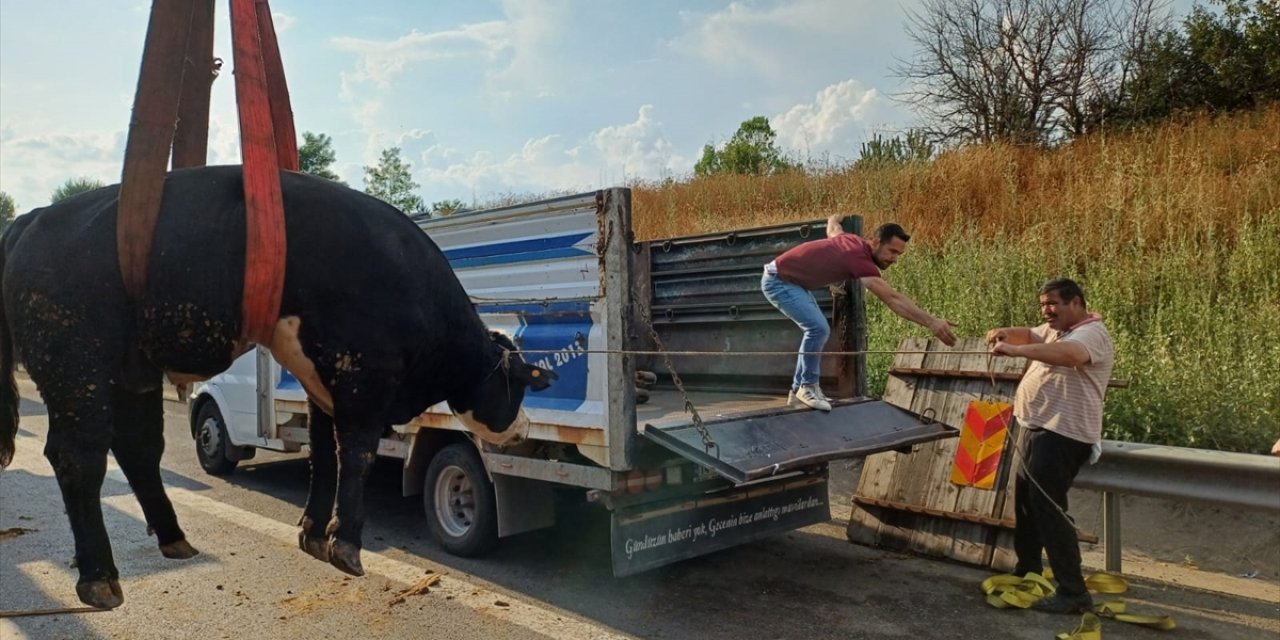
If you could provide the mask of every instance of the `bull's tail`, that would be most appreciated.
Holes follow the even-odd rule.
[[[11,463],[15,450],[15,441],[18,425],[19,401],[14,374],[15,356],[13,341],[5,311],[3,288],[3,277],[5,262],[4,244],[0,242],[0,468],[5,468]]]

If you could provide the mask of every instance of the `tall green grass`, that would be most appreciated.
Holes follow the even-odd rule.
[[[1236,451],[1265,452],[1280,434],[1280,106],[1231,117],[1190,119],[1126,136],[1089,138],[1051,152],[998,146],[977,147],[948,153],[928,164],[867,171],[844,169],[766,177],[723,176],[652,187],[639,185],[634,193],[637,235],[650,238],[819,218],[836,213],[864,213],[868,227],[887,220],[901,221],[914,235],[909,251],[885,277],[928,310],[956,322],[962,335],[977,336],[994,326],[1038,324],[1037,289],[1051,277],[1073,277],[1085,286],[1090,308],[1103,314],[1117,347],[1116,377],[1130,381],[1129,388],[1110,390],[1106,407],[1106,438]],[[904,336],[925,336],[923,329],[901,320],[872,298],[868,301],[871,349],[893,349]],[[881,393],[889,357],[869,361],[873,393]]]

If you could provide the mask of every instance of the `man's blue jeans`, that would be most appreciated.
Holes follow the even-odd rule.
[[[803,385],[815,385],[819,383],[821,357],[819,353],[823,350],[830,335],[830,327],[815,298],[810,291],[798,285],[787,282],[777,276],[766,271],[761,279],[761,289],[767,300],[787,317],[793,321],[804,331],[793,382],[793,390]]]

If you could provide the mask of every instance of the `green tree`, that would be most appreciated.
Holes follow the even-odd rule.
[[[705,145],[701,159],[695,164],[694,172],[698,177],[722,173],[765,175],[791,169],[792,165],[785,158],[776,144],[776,134],[765,116],[757,116],[743,122],[724,147],[718,150],[711,145]]]
[[[0,190],[0,234],[2,234],[9,225],[15,219],[17,206],[12,196]]]
[[[465,203],[458,199],[450,199],[433,202],[430,208],[431,215],[437,217],[450,215],[466,208]]]
[[[51,204],[86,192],[95,190],[106,186],[103,182],[97,179],[89,177],[83,176],[69,179],[53,191],[50,197]]]
[[[915,162],[928,162],[936,152],[934,146],[923,131],[912,129],[903,136],[896,136],[888,140],[877,134],[870,140],[862,144],[859,157],[854,166],[859,167],[876,168],[890,166],[900,166]]]
[[[332,138],[326,134],[321,133],[303,132],[303,144],[298,148],[300,171],[346,185],[331,168],[336,159],[336,154],[332,146]]]
[[[1117,124],[1159,120],[1180,111],[1203,109],[1225,111],[1251,108],[1280,99],[1280,5],[1273,0],[1213,0],[1223,8],[1219,15],[1197,6],[1183,21],[1181,30],[1162,30],[1138,59],[1137,74],[1124,103],[1112,120]]]
[[[407,213],[416,213],[424,210],[423,199],[414,192],[421,186],[411,178],[410,165],[401,158],[401,150],[398,146],[382,150],[378,165],[374,167],[364,166],[364,192],[380,199]]]

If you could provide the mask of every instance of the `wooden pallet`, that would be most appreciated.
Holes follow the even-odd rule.
[[[951,484],[950,473],[959,441],[957,437],[916,446],[911,453],[888,452],[866,458],[848,527],[851,542],[953,559],[986,567],[1005,560],[997,551],[998,536],[1012,522],[1011,443],[1005,445],[994,489],[985,490]],[[927,415],[959,430],[970,400],[1011,401],[1025,363],[1021,358],[992,358],[984,354],[952,352],[985,351],[987,347],[981,339],[967,339],[950,348],[935,340],[907,339],[900,346],[885,388],[884,401]]]

